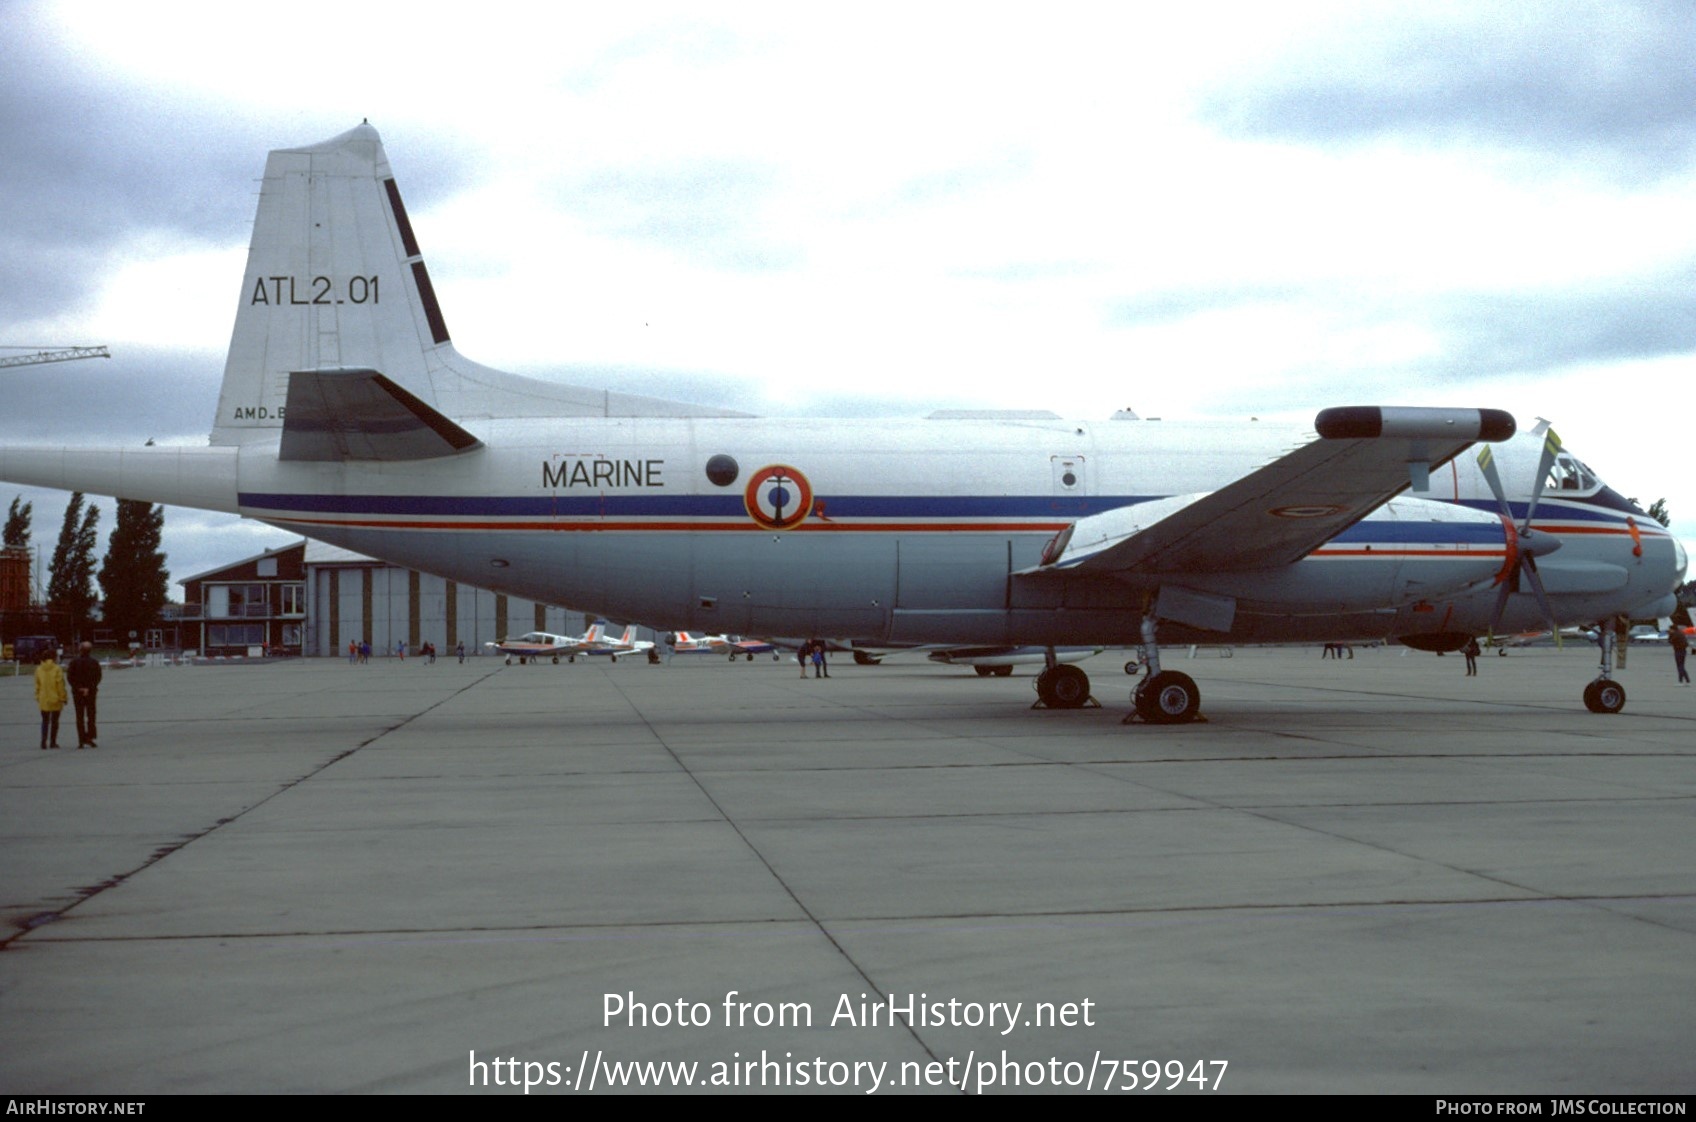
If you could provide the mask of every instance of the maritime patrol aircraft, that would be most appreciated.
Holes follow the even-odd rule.
[[[1057,646],[1140,646],[1146,669],[1132,698],[1136,717],[1160,724],[1197,715],[1201,694],[1191,677],[1159,666],[1159,644],[1397,640],[1423,650],[1457,649],[1482,633],[1670,613],[1687,561],[1679,543],[1540,429],[1515,441],[1515,420],[1501,410],[1348,406],[1319,411],[1311,428],[1117,419],[1098,424],[1044,415],[954,415],[904,421],[767,420],[708,407],[514,377],[459,355],[377,131],[365,123],[326,142],[269,154],[214,425],[208,447],[0,447],[0,480],[237,513],[389,561],[544,603],[695,630],[781,635],[832,635],[890,645],[1037,646],[1051,650],[1036,687],[1049,707],[1074,708],[1090,700],[1088,676],[1051,654]],[[1590,709],[1615,712],[1626,703],[1605,644],[1599,675],[1583,692]]]

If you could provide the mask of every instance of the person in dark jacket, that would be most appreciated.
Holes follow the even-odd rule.
[[[97,696],[103,673],[99,661],[92,657],[92,642],[81,643],[79,655],[68,664],[67,675],[72,701],[74,705],[79,743],[77,747],[97,747]]]

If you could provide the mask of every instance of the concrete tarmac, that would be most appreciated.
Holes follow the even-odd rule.
[[[1084,662],[1104,709],[1034,711],[1029,673],[997,680],[917,661],[862,668],[836,659],[829,680],[799,680],[793,660],[506,666],[496,659],[336,661],[108,671],[99,749],[79,751],[69,710],[59,752],[40,751],[29,679],[1,679],[0,1090],[10,1094],[335,1091],[512,1094],[657,1087],[939,1092],[1167,1087],[1243,1092],[1690,1094],[1696,1083],[1696,691],[1675,685],[1666,649],[1632,649],[1624,714],[1593,716],[1580,703],[1593,649],[1484,655],[1479,678],[1463,678],[1463,660],[1386,648],[1334,663],[1312,649],[1164,654],[1201,683],[1206,724],[1121,725],[1130,684],[1113,652]]]

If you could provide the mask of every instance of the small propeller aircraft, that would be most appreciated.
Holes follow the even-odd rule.
[[[605,656],[615,663],[620,655],[644,653],[655,650],[655,643],[650,640],[640,640],[636,638],[636,629],[634,625],[627,625],[619,636],[614,637],[603,633],[587,650],[579,652],[591,656]]]
[[[1059,658],[1062,646],[1139,646],[1144,667],[1131,701],[1142,721],[1177,724],[1197,716],[1201,693],[1190,676],[1160,667],[1160,645],[1396,640],[1422,650],[1458,650],[1480,634],[1671,614],[1688,561],[1676,539],[1567,452],[1544,426],[1517,438],[1514,417],[1497,409],[1348,406],[1321,410],[1309,427],[1113,419],[1096,423],[1025,412],[875,421],[768,420],[719,409],[518,377],[474,363],[457,353],[378,133],[366,123],[323,143],[270,153],[209,447],[0,447],[0,480],[232,512],[464,583],[616,618],[743,634],[840,636],[872,646],[1036,647],[1044,651],[1037,693],[1050,708],[1075,708],[1090,700],[1088,675]],[[1612,628],[1604,628],[1600,671],[1583,693],[1590,710],[1617,712],[1626,694],[1612,672]]]
[[[654,647],[653,642],[635,639],[635,626],[627,626],[619,636],[608,636],[605,623],[595,623],[581,636],[568,636],[538,631],[529,632],[519,638],[487,642],[486,646],[506,656],[507,665],[515,658],[522,664],[547,656],[557,665],[563,655],[568,662],[575,662],[577,656],[607,655],[616,661],[618,655],[644,652]]]
[[[779,656],[776,645],[765,641],[724,634],[706,634],[679,630],[666,638],[665,644],[671,654],[709,654],[725,656],[731,661],[741,658],[752,661],[755,654],[770,653],[775,661]]]
[[[584,641],[596,632],[592,628],[585,637],[573,637],[538,631],[528,632],[516,639],[509,638],[487,642],[485,646],[504,656],[509,666],[516,657],[521,665],[548,656],[557,664],[562,653],[569,658],[583,648]]]

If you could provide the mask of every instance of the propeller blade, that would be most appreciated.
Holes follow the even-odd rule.
[[[1483,445],[1477,457],[1477,461],[1500,507],[1503,519],[1511,524],[1511,513],[1493,458],[1489,445]]]
[[[1558,436],[1551,427],[1546,432],[1541,455],[1533,486],[1532,495],[1523,525],[1529,528],[1536,508],[1546,487],[1550,469],[1562,446]]]
[[[1552,630],[1558,635],[1559,626],[1536,568],[1534,556],[1526,555],[1522,564],[1522,569],[1529,578],[1531,586],[1541,609]]]

